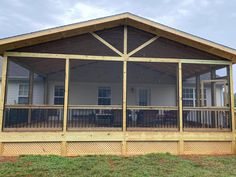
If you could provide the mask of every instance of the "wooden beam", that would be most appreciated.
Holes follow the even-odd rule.
[[[15,57],[28,57],[35,58],[56,59],[54,58],[60,59],[71,58],[69,59],[89,60],[94,60],[113,61],[123,61],[121,60],[125,57],[115,56],[103,56],[83,55],[63,54],[59,54],[39,53],[19,52],[6,52],[7,57],[8,56]],[[230,65],[231,63],[230,61],[216,60],[212,60],[192,59],[182,59],[170,58],[166,58],[140,57],[130,57],[126,60],[140,62],[155,62],[174,63],[179,63],[177,62],[192,64],[205,64],[224,65]]]
[[[67,142],[66,141],[62,141],[61,144],[61,155],[63,156],[67,156]]]
[[[6,94],[7,77],[7,71],[8,61],[8,57],[4,54],[2,62],[2,80],[1,84],[2,86],[1,91],[0,106],[0,132],[2,131],[3,125],[4,113],[4,109]]]
[[[180,132],[183,132],[183,120],[182,111],[183,113],[182,108],[182,65],[181,61],[178,65],[178,98],[179,114],[179,128]]]
[[[70,62],[69,58],[66,59],[65,72],[65,86],[64,101],[64,109],[63,124],[63,132],[65,133],[67,131],[67,127],[68,113],[68,104],[69,98],[68,100],[69,96],[69,76],[70,72],[69,74],[70,68]]]
[[[106,46],[112,50],[116,53],[121,56],[123,56],[123,54],[117,49],[105,40],[95,33],[93,31],[91,34],[98,40]]]
[[[216,96],[215,83],[213,82],[211,82],[211,106],[216,106],[216,99],[215,101]],[[216,77],[216,73],[215,69],[211,69],[211,73],[210,71],[211,75],[211,80],[214,80]]]
[[[128,59],[129,61],[138,62],[155,62],[172,63],[176,63],[181,62],[183,64],[206,64],[223,65],[228,65],[231,63],[228,61],[212,60],[208,59],[210,60],[194,59],[185,59],[169,58],[163,58],[147,57],[134,57],[130,56]]]
[[[29,57],[33,59],[41,58],[42,59],[61,59],[65,60],[66,58],[82,60],[94,60],[111,61],[121,61],[122,59],[122,57],[116,56],[103,56],[87,55],[83,55],[65,54],[58,54],[42,53],[38,53],[20,52],[6,52],[7,57],[8,56],[15,57]]]
[[[124,46],[123,52],[126,56],[127,54],[128,46],[127,48],[128,44],[128,33],[127,29],[128,31],[126,24],[124,27],[124,42],[123,46]]]
[[[200,84],[200,75],[197,75],[196,78],[196,106],[199,107],[200,107],[200,96],[201,98],[200,87],[201,87]]]
[[[123,105],[122,103],[123,109],[123,130],[125,133],[126,129],[126,120],[127,116],[126,118],[127,110],[127,59],[125,56],[123,63]],[[124,30],[124,55],[127,56],[127,28],[125,25]]]
[[[141,45],[130,52],[129,51],[128,56],[131,56],[139,51],[152,43],[157,39],[160,37],[158,36],[156,36],[152,38]]]
[[[234,107],[234,95],[233,80],[233,69],[232,64],[228,66],[229,82],[230,98],[230,102],[231,114],[232,128],[232,132],[235,132],[235,125],[236,127],[235,122]]]
[[[128,34],[127,27],[125,24],[124,29],[124,33],[123,54],[124,52],[123,59],[123,99],[122,103],[123,117],[123,121],[122,128],[123,132],[122,149],[122,155],[124,155],[124,157],[127,153],[127,142],[126,137],[127,125],[126,121],[127,123],[127,60],[128,58],[127,53],[128,47],[127,49],[128,43]]]

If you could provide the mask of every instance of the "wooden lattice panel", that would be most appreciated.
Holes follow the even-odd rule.
[[[51,154],[60,155],[61,151],[61,143],[54,143],[40,142],[31,142],[29,143],[4,143],[3,150],[3,156],[11,156],[24,155],[28,155],[32,154],[37,155],[35,154],[46,155]]]
[[[211,142],[207,141],[209,142],[184,142],[184,153],[187,154],[232,154],[232,143],[230,142]]]
[[[178,150],[178,143],[176,142],[127,142],[127,154],[134,155],[139,154],[156,153],[164,153],[168,152],[173,154],[177,154]]]
[[[67,154],[70,156],[71,155],[92,155],[109,154],[113,154],[120,155],[122,151],[122,146],[121,142],[68,142],[67,150]]]

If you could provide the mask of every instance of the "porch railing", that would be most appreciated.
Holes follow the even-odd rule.
[[[230,130],[231,128],[230,108],[226,108],[208,107],[196,107],[186,108],[187,107],[183,108],[183,121],[185,130],[194,130],[200,129],[211,130],[215,129],[216,130]]]
[[[4,110],[3,129],[5,131],[26,131],[28,130],[33,131],[37,131],[44,130],[42,131],[53,130],[58,130],[58,131],[62,130],[63,118],[63,106],[50,106],[42,105],[38,106],[13,105],[6,105]]]
[[[150,106],[128,106],[127,109],[127,129],[130,130],[158,130],[158,129],[162,130],[166,129],[166,130],[170,129],[177,130],[178,128],[178,107],[170,107]]]
[[[85,106],[73,105],[75,106],[70,105],[69,107],[67,125],[67,129],[70,130],[101,130],[105,129],[118,130],[122,130],[122,106],[120,105],[110,105],[106,106],[94,105]]]

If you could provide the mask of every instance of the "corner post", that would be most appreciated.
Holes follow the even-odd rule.
[[[179,112],[179,128],[180,134],[179,141],[178,145],[179,143],[179,154],[183,154],[184,153],[184,149],[183,132],[183,114],[182,97],[182,64],[180,61],[178,64],[178,104],[179,110],[178,108]]]
[[[1,90],[0,107],[0,135],[3,129],[3,126],[4,112],[5,99],[6,95],[6,90],[7,76],[7,72],[8,58],[6,54],[4,53],[2,65],[2,86]],[[0,155],[2,155],[4,147],[4,144],[0,138]]]
[[[122,155],[126,155],[127,148],[126,143],[126,128],[127,109],[127,62],[128,58],[127,53],[127,26],[124,26],[124,46],[123,53],[124,51],[123,60],[123,99],[122,103],[123,117],[123,126],[122,124],[123,135],[124,137],[122,143]]]
[[[228,69],[229,82],[229,86],[230,98],[229,96],[230,102],[230,107],[231,123],[232,131],[233,135],[232,138],[233,136],[232,143],[232,153],[235,154],[236,152],[236,143],[235,128],[235,124],[234,109],[234,95],[233,80],[233,68],[231,63],[230,66],[229,64],[227,71]]]
[[[234,109],[234,95],[233,80],[233,68],[231,63],[228,67],[229,67],[229,81],[230,97],[230,106],[231,114],[232,132],[235,132],[235,124]]]
[[[63,124],[63,132],[64,134],[67,130],[67,125],[68,109],[68,99],[69,95],[68,97],[69,93],[69,75],[70,63],[69,58],[66,58],[65,73],[65,86],[64,101],[64,109]]]
[[[6,90],[7,76],[7,72],[8,58],[6,54],[5,53],[3,57],[2,68],[2,86],[1,91],[0,106],[0,132],[2,132],[3,128],[4,111],[4,107],[6,94]]]

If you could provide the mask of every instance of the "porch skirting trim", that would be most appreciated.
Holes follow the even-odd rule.
[[[235,139],[236,141],[236,133],[230,132],[162,132],[147,132],[129,131],[125,132],[111,131],[101,132],[65,132],[67,133],[59,132],[30,132],[30,134],[26,132],[4,132],[0,133],[0,155],[7,156],[15,156],[27,154],[38,154],[43,155],[52,154],[66,156],[89,155],[93,154],[98,155],[102,154],[109,155],[135,155],[151,153],[158,153],[185,154],[236,154]]]

